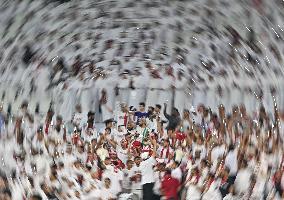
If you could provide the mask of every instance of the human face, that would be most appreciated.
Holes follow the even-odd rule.
[[[183,118],[188,118],[189,116],[189,112],[187,111],[183,111]]]
[[[105,187],[108,188],[109,188],[111,183],[110,179],[106,178],[104,181]]]
[[[160,109],[156,106],[154,110],[157,114],[158,113],[160,112]]]
[[[135,161],[136,166],[140,166],[141,160],[140,156],[139,158],[135,158],[134,163]]]
[[[131,169],[133,166],[133,161],[129,161],[128,163],[127,161],[127,169]]]
[[[139,110],[140,112],[144,112],[145,111],[145,107],[143,105],[139,105]]]
[[[169,145],[169,141],[167,140],[165,140],[164,143],[163,143],[165,148],[167,148]]]
[[[124,138],[122,141],[121,139],[121,144],[122,148],[127,148],[127,142]]]

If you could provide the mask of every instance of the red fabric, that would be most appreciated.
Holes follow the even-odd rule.
[[[49,127],[50,123],[47,123],[45,127],[45,132],[48,136]]]
[[[176,139],[182,141],[186,138],[186,135],[182,132],[178,132],[180,131],[176,132]]]
[[[72,139],[74,145],[77,145],[78,144],[80,139],[78,134],[74,134],[73,138]]]
[[[170,161],[169,157],[170,153],[170,147],[168,147],[166,151],[166,157],[165,158],[168,159],[168,164]],[[163,148],[161,152],[160,158],[163,159],[164,159],[164,153],[165,148]]]
[[[166,199],[167,200],[173,199],[174,200],[178,200],[178,194],[179,182],[178,180],[174,178],[169,175],[165,175],[163,180],[161,184],[161,188],[163,192],[164,196]]]
[[[139,141],[135,141],[132,143],[132,147],[135,148],[140,148],[141,147],[141,143]]]

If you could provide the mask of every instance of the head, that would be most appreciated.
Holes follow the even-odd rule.
[[[128,122],[127,126],[127,130],[131,131],[131,130],[135,129],[136,125],[136,123],[135,122],[131,120],[131,121]]]
[[[134,163],[135,161],[136,166],[140,166],[142,160],[140,156],[138,156],[134,158]]]
[[[71,154],[72,152],[72,145],[71,144],[67,144],[66,151],[66,153]]]
[[[21,105],[21,109],[24,111],[27,111],[28,107],[28,102],[27,101],[23,101]]]
[[[105,188],[108,188],[106,189],[110,188],[111,184],[111,180],[109,178],[105,178],[104,180],[104,184]]]
[[[113,126],[113,121],[111,120],[106,120],[105,123],[106,128],[110,128],[110,130]]]
[[[175,169],[179,167],[179,162],[175,161],[174,161],[172,165],[173,169]]]
[[[77,110],[75,111],[81,113],[82,111],[81,105],[79,104],[77,104],[75,108]]]
[[[118,160],[117,152],[116,152],[112,150],[109,152],[109,155],[112,161],[114,161]]]
[[[172,115],[176,116],[177,117],[180,115],[178,109],[177,108],[173,108],[172,111]]]
[[[105,127],[105,132],[107,135],[111,134],[111,129],[107,127],[106,129]]]
[[[77,149],[78,147],[78,152],[81,153],[83,153],[85,149],[84,150],[84,145],[82,143],[81,145],[78,145]]]
[[[163,144],[164,148],[168,148],[170,146],[170,142],[168,138],[164,140]]]
[[[128,143],[126,139],[122,139],[120,143],[121,143],[121,147],[124,149],[127,149]]]
[[[42,200],[42,198],[39,194],[35,194],[31,196],[29,200]]]
[[[134,162],[131,160],[127,160],[126,165],[128,170],[130,170],[133,166]]]
[[[144,102],[140,102],[139,105],[139,111],[141,112],[145,112],[145,103]]]
[[[56,118],[56,125],[60,126],[63,122],[62,116],[58,115]]]
[[[219,116],[223,118],[225,117],[225,108],[222,103],[221,106],[220,104],[218,110],[219,108]]]
[[[199,104],[201,105],[198,105],[197,109],[197,113],[200,115],[204,115],[203,114],[205,107],[203,104]]]
[[[44,137],[44,135],[42,131],[42,129],[41,129],[37,131],[37,139],[40,141],[42,141]]]
[[[123,112],[127,112],[128,108],[127,110],[127,105],[125,104],[121,104],[121,111]]]
[[[106,164],[106,166],[111,164],[111,159],[112,158],[108,157],[106,159],[105,157],[104,164],[105,166]]]
[[[238,106],[233,106],[232,111],[232,113],[233,117],[237,117],[239,114],[239,110]]]
[[[146,121],[146,119],[144,118],[140,118],[139,123],[140,126],[143,126],[147,124]]]
[[[171,170],[170,169],[166,169],[165,174],[165,176],[171,176]]]
[[[188,109],[184,109],[183,112],[183,118],[189,118],[190,114]]]
[[[161,109],[161,105],[160,104],[156,104],[154,110],[156,113],[160,113]]]
[[[154,107],[150,106],[148,108],[148,113],[153,114],[154,112]]]

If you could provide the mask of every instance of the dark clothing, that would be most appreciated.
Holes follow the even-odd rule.
[[[232,184],[233,186],[236,176],[229,176],[227,180],[226,181],[222,181],[221,185],[219,189],[220,192],[223,198],[229,193],[229,189]]]
[[[175,130],[180,123],[181,120],[179,116],[170,115],[165,112],[167,111],[164,111],[164,115],[168,121],[168,124],[166,128],[168,130]]]
[[[34,54],[28,47],[25,51],[25,52],[22,58],[23,63],[27,65],[30,64],[31,61],[34,55]]]
[[[143,200],[154,200],[155,198],[155,196],[153,192],[154,183],[146,183],[148,184],[144,184],[143,187]]]
[[[142,112],[138,111],[136,112],[135,112],[134,116],[137,117],[137,123],[138,123],[140,119],[145,117],[146,118],[150,115],[146,112]]]

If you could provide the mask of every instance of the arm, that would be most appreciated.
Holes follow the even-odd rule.
[[[153,152],[152,156],[154,159],[157,155],[157,143],[155,139],[152,139],[150,136],[150,140],[153,146]]]
[[[115,150],[117,146],[117,142],[112,139],[108,139],[106,136],[106,139]]]
[[[166,109],[167,111],[167,105],[168,104],[164,103],[164,112],[163,110],[164,116],[168,119],[171,117],[167,114]]]

